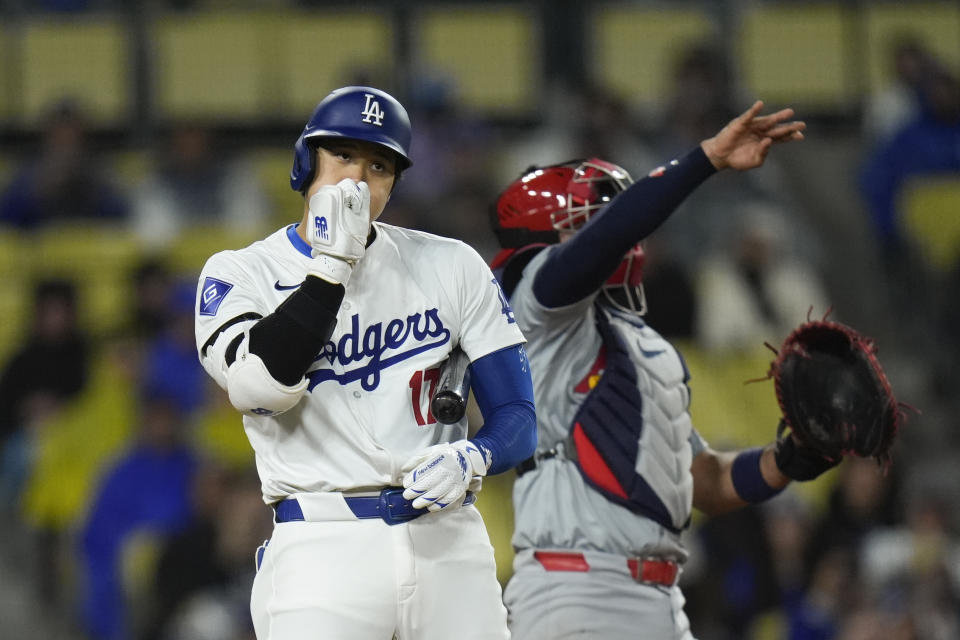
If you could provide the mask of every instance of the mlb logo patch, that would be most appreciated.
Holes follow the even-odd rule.
[[[234,285],[228,283],[211,277],[207,277],[204,282],[201,292],[199,315],[215,316],[221,303]]]

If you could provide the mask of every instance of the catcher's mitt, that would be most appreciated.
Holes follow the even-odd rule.
[[[777,355],[768,372],[768,377],[773,378],[778,401],[783,417],[782,429],[788,426],[800,447],[835,463],[843,456],[874,457],[885,468],[889,463],[890,451],[904,416],[876,355],[877,350],[874,342],[848,326],[827,320],[825,315],[822,320],[805,322],[792,331],[778,350],[767,344]]]

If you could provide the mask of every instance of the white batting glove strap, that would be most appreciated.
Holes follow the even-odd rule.
[[[333,284],[341,284],[346,286],[353,269],[353,264],[343,259],[322,254],[318,254],[313,258],[307,275],[314,275]]]
[[[478,447],[467,439],[454,442],[435,445],[414,456],[400,470],[407,472],[403,479],[404,498],[411,500],[414,508],[425,508],[434,511],[461,504],[470,485],[474,484],[474,479],[485,475],[488,468],[487,461]]]
[[[349,263],[355,263],[363,256],[370,225],[370,194],[368,185],[364,182],[357,183],[347,177],[336,185],[324,185],[309,199],[309,217],[306,232],[307,241],[311,245],[313,257],[324,255],[339,258]]]

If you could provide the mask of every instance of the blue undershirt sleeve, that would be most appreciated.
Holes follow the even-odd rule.
[[[513,468],[533,454],[537,444],[536,421],[532,384],[528,359],[521,343],[492,353],[477,359],[470,366],[472,389],[485,422],[471,441],[491,454],[492,461],[487,475],[498,474]]]
[[[570,239],[553,249],[533,282],[533,292],[538,302],[548,308],[562,307],[586,298],[596,292],[614,272],[629,249],[645,238],[658,228],[690,193],[716,171],[699,145],[680,160],[674,160],[659,171],[636,182],[619,194]]]

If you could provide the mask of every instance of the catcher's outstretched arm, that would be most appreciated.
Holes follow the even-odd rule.
[[[620,194],[572,238],[553,251],[534,282],[533,291],[538,301],[545,306],[555,308],[579,301],[594,293],[616,269],[625,253],[655,230],[692,191],[716,171],[728,168],[748,170],[762,165],[773,144],[803,139],[804,122],[790,120],[794,114],[793,109],[784,109],[768,115],[759,115],[764,103],[758,100],[747,110],[732,120],[715,135],[705,140],[680,160],[658,168]]]
[[[675,161],[633,184],[615,198],[570,239],[553,249],[544,267],[539,270],[533,285],[533,292],[539,302],[547,307],[555,308],[571,304],[593,294],[615,271],[627,251],[658,228],[690,193],[716,171],[700,146],[679,160]]]

